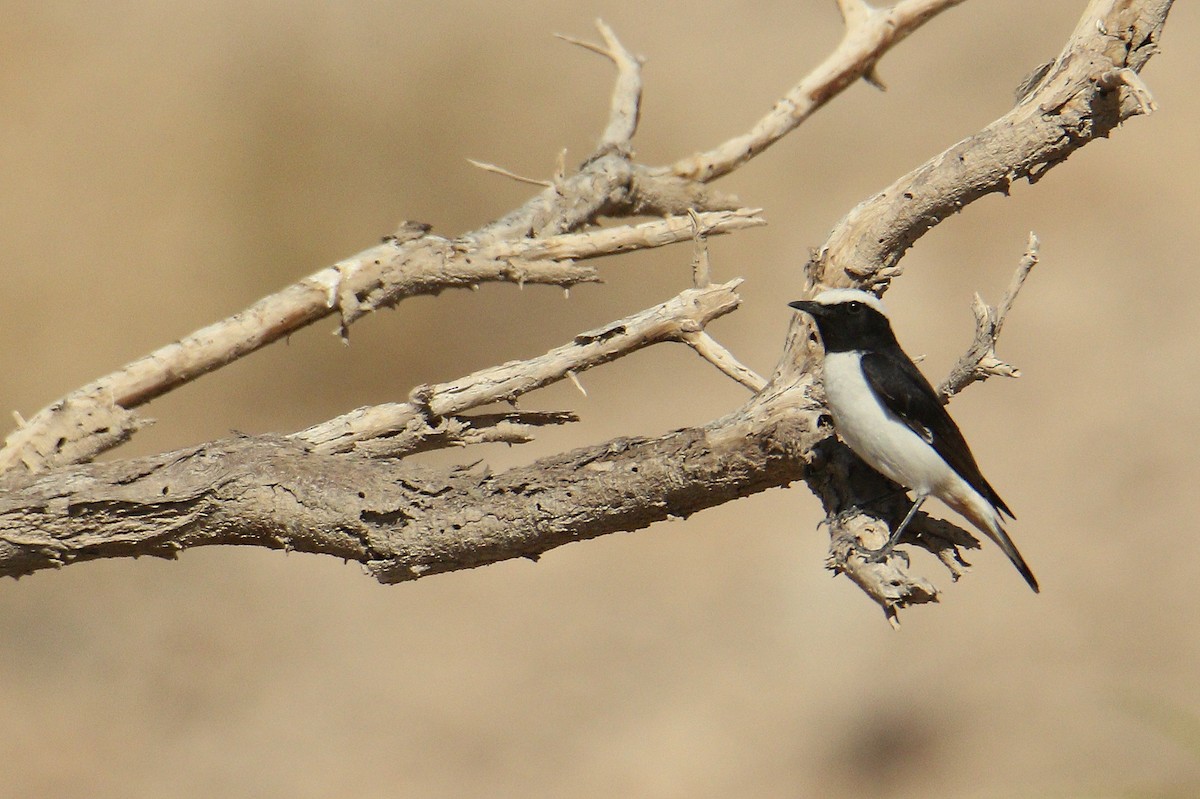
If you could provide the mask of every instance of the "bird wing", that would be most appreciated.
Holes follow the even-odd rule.
[[[868,351],[861,356],[861,368],[868,383],[887,408],[918,435],[928,442],[943,459],[969,484],[999,510],[1011,517],[1016,518],[982,474],[961,432],[942,404],[935,390],[915,365],[906,357],[896,358]]]

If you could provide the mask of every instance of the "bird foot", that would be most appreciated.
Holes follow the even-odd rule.
[[[818,525],[818,529],[823,525],[831,528],[842,525],[849,519],[862,513],[860,506],[854,505],[832,514],[827,515]]]
[[[891,539],[881,547],[877,549],[872,549],[865,546],[855,539],[851,543],[853,549],[869,563],[882,563],[893,554],[902,559],[908,568],[911,564],[908,553],[903,550],[896,549],[896,542]]]
[[[823,525],[832,527],[843,523],[852,517],[863,514],[867,509],[896,496],[906,493],[906,489],[901,488],[894,491],[890,491],[866,501],[852,505],[836,513],[829,514],[818,524],[818,528]]]
[[[855,536],[846,536],[850,539],[851,547],[868,562],[883,562],[893,553],[904,560],[906,567],[910,565],[910,560],[908,555],[905,551],[896,549],[897,537],[890,537],[881,548],[872,549],[864,545]],[[828,515],[818,524],[818,528],[824,525],[833,528],[841,525],[848,520],[863,513],[862,506],[855,505],[844,509],[837,513]]]

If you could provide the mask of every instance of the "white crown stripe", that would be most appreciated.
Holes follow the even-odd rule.
[[[881,300],[873,294],[859,289],[838,288],[824,290],[812,299],[813,301],[823,305],[834,305],[857,301],[874,309],[886,317],[888,314]]]

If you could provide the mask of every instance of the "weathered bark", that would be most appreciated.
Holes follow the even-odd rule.
[[[814,442],[825,434],[805,427],[816,416],[787,402],[755,403],[706,427],[682,429],[656,438],[621,438],[554,456],[497,474],[473,467],[443,471],[360,457],[319,453],[293,439],[263,436],[228,440],[146,458],[65,468],[39,475],[10,475],[0,488],[0,572],[14,576],[84,560],[141,555],[172,557],[183,548],[218,544],[241,544],[325,554],[363,563],[382,582],[397,582],[516,557],[532,557],[563,544],[676,518],[803,477]]]

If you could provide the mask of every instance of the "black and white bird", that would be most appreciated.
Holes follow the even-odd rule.
[[[791,302],[789,306],[813,316],[825,349],[824,384],[827,405],[840,439],[873,469],[915,494],[915,503],[880,553],[889,552],[924,501],[932,495],[953,509],[999,545],[1034,591],[1039,590],[1035,577],[1002,526],[1001,513],[1016,518],[982,474],[960,430],[946,410],[932,386],[898,344],[882,302],[872,294],[857,289],[829,289],[806,301]]]

